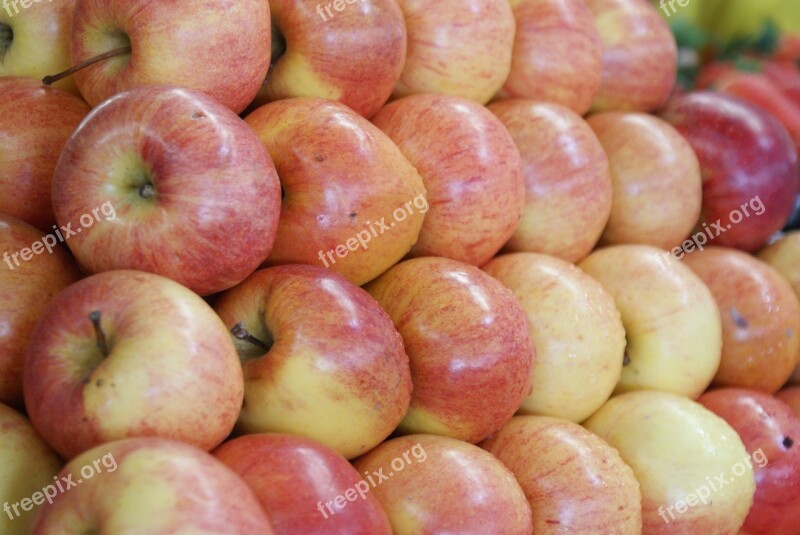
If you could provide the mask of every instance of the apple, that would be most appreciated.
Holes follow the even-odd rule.
[[[621,378],[615,392],[620,393],[638,390],[656,390],[674,393],[694,399],[707,388],[719,368],[722,342],[722,325],[719,312],[712,293],[699,277],[686,266],[673,260],[667,253],[648,245],[617,245],[596,250],[578,266],[600,283],[613,297],[626,331],[627,344]]]
[[[42,232],[18,219],[0,212],[0,250],[3,256],[0,266],[0,402],[20,409],[23,405],[22,378],[26,350],[35,324],[52,298],[59,292],[79,279],[80,274],[72,259],[65,249],[58,245],[55,236],[49,235],[44,245]]]
[[[280,434],[255,434],[239,437],[223,444],[213,452],[214,456],[240,476],[250,487],[267,513],[276,535],[338,535],[342,533],[369,535],[392,535],[390,523],[377,498],[369,492],[369,485],[345,458],[329,448],[312,440],[296,436]]]
[[[655,535],[692,534],[737,535],[750,509],[756,487],[751,460],[742,441],[731,426],[696,402],[671,393],[648,391],[627,393],[611,399],[583,425],[598,435],[619,451],[623,461],[631,467],[641,487],[642,499],[642,533]]]
[[[611,295],[598,283],[575,266],[557,258],[531,253],[517,253],[496,257],[481,268],[511,290],[527,314],[530,326],[530,334],[535,346],[537,359],[533,372],[531,394],[523,401],[518,413],[550,416],[577,422],[583,421],[603,405],[615,388],[620,379],[626,342],[622,320]]]
[[[724,388],[706,393],[698,401],[727,422],[739,435],[756,463],[754,467],[756,482],[756,491],[754,501],[743,527],[742,534],[797,535],[800,524],[800,448],[797,443],[800,432],[800,422],[788,406],[774,397],[761,392],[735,388]]]
[[[52,504],[44,502],[35,521],[30,535],[61,535],[67,533],[96,533],[102,535],[116,533],[212,533],[222,535],[256,534],[273,535],[269,520],[245,482],[223,464],[207,453],[187,444],[163,438],[148,437],[119,440],[98,446],[71,460],[59,475],[66,491],[57,494]]]
[[[42,230],[50,231],[55,219],[51,202],[51,182],[58,158],[68,139],[91,109],[80,99],[53,87],[44,86],[35,79],[16,77],[0,77],[0,116],[4,117],[0,129],[0,138],[4,139],[0,153],[0,211],[17,217]]]
[[[699,163],[691,146],[671,125],[654,116],[636,112],[606,112],[591,116],[588,121],[606,151],[610,163],[613,197],[610,217],[601,239],[602,244],[640,243],[667,249],[679,246],[691,232],[699,219],[702,202],[702,181]]]
[[[474,443],[484,439],[510,419],[531,392],[531,374],[535,357],[526,313],[510,291],[478,268],[454,260],[435,257],[410,259],[395,266],[365,288],[388,313],[402,337],[410,362],[414,390],[409,409],[398,429],[403,434],[423,433],[443,435]]]
[[[187,0],[142,3],[137,0],[75,0],[70,49],[72,62],[79,64],[106,53],[130,47],[128,51],[78,71],[74,75],[77,86],[88,103],[94,107],[116,94],[140,87],[160,84],[181,86],[205,93],[236,113],[243,111],[253,100],[263,83],[269,68],[271,35],[269,0],[216,0],[212,3]]]
[[[382,505],[390,520],[394,535],[413,535],[423,533],[457,533],[461,535],[485,535],[489,534],[532,535],[531,510],[524,493],[511,472],[498,460],[489,453],[474,445],[447,437],[428,435],[412,435],[387,441],[354,462],[354,466],[372,486],[371,492]]]
[[[520,155],[514,141],[501,121],[483,106],[462,98],[443,95],[413,95],[391,103],[385,107],[373,118],[373,122],[394,141],[423,178],[430,210],[426,213],[419,239],[410,252],[410,256],[441,256],[480,266],[492,258],[512,236],[521,217],[525,201],[525,184],[522,176]]]
[[[597,436],[575,423],[543,416],[517,416],[481,445],[511,470],[520,484],[531,507],[534,532],[538,535],[573,533],[605,535],[614,534],[642,535],[641,495],[640,487],[631,468],[623,462],[618,452]]]
[[[275,168],[260,141],[240,118],[206,95],[185,88],[153,86],[120,94],[94,109],[68,141],[54,173],[52,195],[56,218],[68,245],[85,271],[93,273],[117,269],[137,269],[169,277],[203,296],[227,289],[247,278],[268,256],[274,241],[280,210],[280,186]],[[108,204],[115,217],[96,223],[98,208]]]
[[[683,260],[709,287],[721,311],[723,340],[721,364],[714,380],[714,385],[745,388],[774,393],[786,383],[800,359],[800,304],[789,283],[776,271],[767,264],[748,254],[734,249],[714,246],[686,255]]]
[[[300,263],[327,267],[359,286],[378,276],[405,256],[417,240],[428,205],[422,178],[389,137],[371,123],[340,103],[314,98],[299,98],[278,101],[259,108],[247,117],[246,121],[268,149],[277,168],[283,192],[283,202],[276,240],[267,265]]]
[[[408,34],[408,50],[405,65],[393,94],[396,99],[414,94],[431,93],[462,97],[483,104],[487,103],[503,85],[510,72],[516,25],[514,15],[508,0],[443,0],[436,2],[425,0],[397,0],[404,16]]]
[[[408,409],[412,387],[409,363],[402,341],[390,318],[367,292],[322,267],[302,265],[285,265],[258,271],[238,286],[222,294],[214,304],[214,309],[227,327],[233,332],[244,371],[245,393],[237,428],[240,433],[278,432],[294,434],[317,440],[348,458],[353,458],[378,445],[397,427]]]
[[[800,419],[800,386],[789,386],[784,388],[775,394],[775,397],[789,406],[796,417]]]
[[[70,41],[71,23],[76,0],[40,1],[33,5],[7,0],[0,5],[0,77],[25,77],[41,79],[47,75],[62,71],[70,67]],[[54,85],[79,97],[80,95],[72,78],[65,78]]]
[[[669,26],[653,4],[647,0],[584,0],[593,14],[604,48],[601,86],[592,106],[595,111],[623,110],[634,111],[652,111],[662,106],[672,92],[676,82],[677,64],[677,45]]]
[[[511,134],[521,154],[523,175],[526,187],[526,199],[522,217],[514,234],[504,248],[510,252],[532,252],[555,256],[569,262],[578,262],[587,256],[597,243],[608,220],[612,204],[612,190],[608,159],[599,141],[587,123],[579,116],[563,106],[520,99],[492,103],[488,108],[499,117]]]
[[[792,286],[796,295],[800,298],[800,230],[795,230],[786,233],[763,249],[757,255],[759,259],[768,264],[775,270],[785,277]]]
[[[98,444],[128,437],[157,436],[181,440],[207,450],[216,447],[232,430],[243,403],[243,378],[235,347],[223,323],[200,297],[173,281],[153,274],[131,271],[111,271],[83,279],[58,294],[46,308],[32,333],[25,363],[23,380],[25,404],[34,427],[63,458],[69,459]]]
[[[271,101],[297,97],[313,97],[333,99],[343,103],[365,117],[373,116],[389,98],[401,74],[406,60],[407,36],[403,14],[396,0],[320,0],[316,2],[298,2],[294,0],[269,0],[272,18],[272,64],[265,82],[254,103],[256,107]]]
[[[0,402],[0,431],[2,438],[0,445],[0,497],[4,501],[0,515],[0,531],[5,535],[28,535],[35,514],[32,510],[31,496],[49,484],[62,467],[62,461],[36,432],[28,420],[21,414]],[[27,498],[26,503],[20,503]]]
[[[797,154],[785,129],[778,121],[762,110],[733,97],[711,92],[694,92],[669,101],[660,116],[676,127],[692,146],[700,162],[703,180],[702,230],[711,235],[715,245],[734,247],[752,252],[765,245],[771,236],[785,225],[793,210],[799,187]]]
[[[583,0],[510,0],[517,26],[510,73],[498,95],[502,98],[525,98],[564,105],[579,115],[588,113],[602,82],[603,45],[592,14]]]

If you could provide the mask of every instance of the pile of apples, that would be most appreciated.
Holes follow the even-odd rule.
[[[0,454],[0,534],[362,534],[586,534],[799,535],[800,515],[800,232],[780,233],[790,219],[800,188],[797,148],[780,117],[727,91],[676,91],[677,44],[656,3],[638,0],[5,0],[0,8]],[[67,479],[75,482],[51,498],[44,489]]]

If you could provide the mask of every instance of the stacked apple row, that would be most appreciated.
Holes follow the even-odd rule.
[[[117,30],[98,36],[110,11],[79,0],[71,27],[73,62],[130,44],[132,49],[75,75],[83,99],[25,78],[0,78],[5,183],[1,181],[0,250],[9,254],[0,265],[0,389],[4,466],[0,498],[18,506],[0,520],[6,532],[54,533],[186,530],[219,533],[740,533],[794,534],[800,527],[797,387],[785,388],[800,360],[800,235],[791,234],[763,249],[789,217],[798,189],[797,154],[783,126],[765,112],[731,97],[697,92],[664,102],[674,85],[674,41],[654,9],[644,0],[477,2],[469,6],[374,0],[339,6],[327,20],[295,1],[164,4],[117,14]],[[111,453],[120,469],[88,479],[49,502],[35,497],[38,489]],[[305,23],[313,57],[336,55],[349,69],[330,63],[317,72],[293,71],[294,38]],[[226,24],[202,25],[202,39],[227,43],[210,54],[192,41],[192,28],[164,32],[161,42],[143,30],[219,16],[225,8]],[[470,41],[462,61],[438,58],[423,29]],[[700,503],[687,497],[757,452],[765,456]],[[256,96],[268,66],[269,9],[284,35],[261,97]],[[32,245],[55,231],[68,239],[50,255]],[[174,65],[152,60],[162,49],[175,54]],[[339,101],[299,97],[319,88]],[[367,481],[371,487],[363,498],[345,492]],[[244,120],[236,116],[256,98]]]

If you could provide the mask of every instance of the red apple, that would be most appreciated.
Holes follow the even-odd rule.
[[[355,535],[392,535],[390,523],[378,500],[370,491],[370,486],[344,457],[325,446],[312,440],[295,436],[278,434],[257,434],[239,437],[222,445],[213,452],[214,456],[238,474],[251,488],[267,513],[276,535],[338,535],[344,533]]]
[[[644,113],[606,112],[589,117],[588,121],[609,157],[613,196],[611,214],[601,240],[603,244],[639,243],[652,245],[664,249],[671,249],[681,244],[698,222],[702,203],[702,181],[699,163],[691,146],[672,126],[658,118]]]
[[[588,111],[600,87],[602,79],[603,45],[592,14],[583,0],[512,0],[511,3],[517,26],[510,74],[499,94],[503,98],[529,98],[535,100],[560,104],[583,116]]]
[[[677,45],[668,25],[654,5],[647,0],[584,0],[594,15],[597,28],[604,46],[602,84],[592,107],[597,111],[614,110],[650,111],[660,107],[671,94],[676,82],[677,58]]]
[[[34,507],[43,502],[45,497],[40,490],[47,486],[62,467],[62,461],[37,433],[26,417],[0,402],[0,433],[2,437],[0,444],[0,498],[3,502],[0,514],[0,531],[5,535],[28,535],[35,515]]]
[[[410,252],[410,256],[441,256],[480,266],[492,258],[513,234],[521,217],[525,199],[525,185],[522,177],[520,155],[509,133],[501,121],[484,107],[462,98],[439,95],[415,95],[390,103],[373,118],[373,122],[396,143],[423,178],[430,210],[426,213],[419,239]]]
[[[523,490],[532,510],[534,532],[538,535],[555,535],[563,533],[637,535],[642,534],[641,494],[639,485],[631,468],[624,463],[617,450],[594,434],[574,423],[554,418],[537,416],[517,416],[481,445],[512,471]]]
[[[59,292],[80,278],[80,274],[68,252],[58,244],[55,236],[47,235],[45,244],[42,232],[14,217],[0,213],[0,250],[3,254],[3,261],[0,265],[0,402],[19,408],[23,406],[22,375],[26,350],[35,324],[52,298]]]
[[[495,534],[510,535],[532,535],[531,509],[522,490],[511,472],[491,454],[471,444],[445,437],[426,435],[412,435],[387,441],[355,462],[355,467],[373,487],[371,491],[381,503],[391,522],[394,535],[438,534],[481,535]]]
[[[741,437],[753,460],[757,488],[753,503],[741,533],[748,535],[797,535],[800,524],[800,446],[797,441],[800,436],[800,422],[788,406],[768,394],[743,389],[726,388],[707,392],[698,401],[728,422]]]
[[[288,265],[258,271],[240,285],[221,295],[214,306],[226,326],[233,330],[245,377],[245,395],[237,429],[243,433],[284,432],[316,439],[350,459],[380,444],[397,427],[408,409],[412,388],[409,364],[400,336],[388,316],[366,292],[338,275],[316,266]]]
[[[218,445],[232,430],[243,403],[243,378],[235,347],[223,323],[200,297],[171,280],[144,272],[111,271],[84,279],[58,294],[47,307],[33,331],[25,363],[24,378],[25,405],[34,426],[58,453],[68,459],[98,444],[127,437],[157,436],[181,440],[208,450]]]
[[[115,94],[139,87],[161,84],[181,86],[205,93],[237,113],[243,111],[254,98],[264,82],[270,63],[270,3],[266,0],[216,0],[210,3],[187,0],[142,3],[138,0],[76,0],[71,37],[71,58],[74,65],[115,50],[130,46],[131,51],[103,61],[75,73],[75,81],[86,101],[94,107]]]
[[[269,0],[272,17],[272,65],[264,85],[254,104],[260,106],[270,101],[296,97],[310,97],[327,98],[339,101],[366,117],[374,115],[388,99],[399,78],[406,60],[407,36],[403,15],[396,0],[322,0],[316,2],[300,2],[293,0]]]
[[[151,534],[184,533],[230,535],[273,535],[269,520],[250,489],[238,476],[208,453],[186,444],[161,438],[136,438],[103,444],[73,459],[59,474],[65,492],[57,494],[53,504],[44,503],[36,518],[30,535],[58,535],[78,533],[143,533]]]
[[[393,142],[375,126],[342,104],[320,99],[304,98],[283,100],[263,106],[245,119],[268,149],[277,167],[284,196],[276,241],[268,262],[269,265],[299,263],[328,267],[359,286],[378,276],[405,256],[417,240],[428,205],[422,178]]]
[[[236,115],[204,94],[181,88],[156,86],[134,90],[112,98],[92,112],[68,142],[60,158],[53,179],[53,204],[61,231],[82,267],[91,273],[117,269],[137,269],[169,277],[203,296],[235,286],[250,274],[268,257],[275,237],[280,210],[280,184],[269,155],[253,132]],[[108,206],[113,217],[103,209],[107,221],[99,221],[98,208]]]
[[[730,248],[710,247],[702,251],[696,251],[684,257],[684,261],[706,284],[713,294],[721,313],[723,338],[721,363],[714,380],[714,385],[746,388],[773,393],[786,383],[800,358],[800,304],[790,285],[780,274],[765,263],[748,254]]]
[[[366,287],[390,315],[402,337],[410,360],[414,391],[409,410],[399,427],[399,432],[439,434],[471,442],[480,442],[511,418],[530,391],[532,370],[535,354],[530,337],[527,316],[511,292],[490,276],[476,268],[450,259],[427,257],[401,262]]]
[[[52,87],[44,86],[36,80],[28,78],[1,77],[0,82],[0,114],[3,118],[0,128],[0,137],[3,141],[0,150],[0,211],[15,216],[40,229],[50,232],[55,219],[51,199],[51,183],[58,157],[69,138],[90,110],[82,100],[68,93]]]
[[[789,406],[796,417],[800,419],[800,386],[791,386],[784,388],[775,394],[775,397]]]
[[[526,199],[522,219],[505,249],[511,252],[535,252],[554,256],[570,262],[578,262],[588,255],[597,243],[608,220],[612,204],[612,191],[608,159],[601,144],[586,122],[576,114],[563,106],[524,100],[510,100],[491,104],[489,108],[507,127],[521,154],[523,175],[526,187]]]
[[[501,87],[510,72],[516,22],[508,0],[441,0],[434,2],[427,0],[397,0],[404,14],[408,35],[408,52],[404,68],[394,91],[395,98],[422,93],[434,93],[463,97],[485,105]]]
[[[797,154],[785,128],[766,112],[733,97],[711,92],[694,92],[670,101],[662,112],[661,116],[674,126],[689,142],[699,159],[703,178],[703,205],[701,218],[702,228],[717,245],[734,247],[752,252],[764,245],[772,235],[783,227],[792,213],[799,187]]]

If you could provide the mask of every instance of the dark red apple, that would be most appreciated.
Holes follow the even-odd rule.
[[[704,230],[713,244],[739,248],[751,252],[765,245],[770,237],[784,226],[791,215],[800,184],[797,153],[786,130],[776,119],[760,109],[734,97],[710,92],[693,92],[668,102],[661,115],[687,139],[698,157],[701,166],[703,182],[703,206],[698,230]]]
[[[752,460],[757,486],[753,504],[745,521],[742,533],[750,535],[797,535],[800,531],[800,443],[800,421],[794,415],[789,406],[769,394],[743,389],[726,388],[709,392],[697,399],[701,404],[724,419],[740,435]]]

